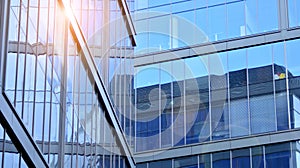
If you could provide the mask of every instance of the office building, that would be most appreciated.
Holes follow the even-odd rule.
[[[0,18],[0,46],[1,126],[0,162],[2,167],[118,167],[158,168],[165,167],[213,168],[240,167],[247,168],[300,167],[300,65],[299,51],[300,47],[300,0],[117,0],[9,0],[1,3]]]

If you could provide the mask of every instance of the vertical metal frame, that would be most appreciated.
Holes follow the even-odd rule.
[[[5,66],[6,57],[7,51],[8,38],[9,14],[10,1],[0,1],[0,14],[1,18],[0,27],[0,67],[1,71],[0,76],[0,86],[1,90],[0,101],[0,113],[1,123],[17,149],[21,153],[24,160],[29,167],[33,166],[38,167],[48,167],[48,166],[43,156],[30,134],[25,127],[25,126],[7,97],[4,92]]]
[[[289,28],[288,10],[288,0],[279,0],[277,1],[278,7],[278,20],[279,18],[278,23],[279,25],[278,26],[280,30],[285,30]]]
[[[125,138],[125,136],[117,119],[117,117],[112,104],[109,98],[108,92],[107,92],[105,88],[105,84],[102,79],[97,68],[90,51],[85,38],[84,39],[83,33],[73,13],[69,3],[67,1],[63,0],[58,0],[59,3],[68,16],[69,21],[70,23],[70,27],[71,33],[76,43],[77,43],[81,50],[81,59],[85,68],[90,72],[90,79],[92,79],[92,82],[95,82],[95,87],[98,97],[99,100],[105,109],[105,117],[114,127],[119,141],[121,146],[120,147],[126,156],[131,167],[135,167],[135,162],[134,160],[128,144]]]

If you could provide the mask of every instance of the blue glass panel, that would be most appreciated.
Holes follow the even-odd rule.
[[[288,9],[289,23],[289,27],[299,26],[300,22],[300,1],[298,0],[288,0]]]
[[[273,0],[263,1],[259,0],[257,1],[258,11],[258,20],[259,32],[265,32],[278,29],[278,0]],[[271,18],[273,19],[270,19]]]
[[[291,156],[290,149],[290,143],[282,143],[284,144],[279,144],[266,146],[266,168],[283,167],[287,168],[290,167],[290,154]]]
[[[230,168],[230,155],[229,151],[227,152],[223,152],[213,153],[212,156],[213,164],[213,168]]]
[[[145,8],[149,7],[148,6],[148,1],[146,0],[142,1],[134,1],[135,3],[135,9],[137,10]]]
[[[197,0],[196,0],[194,4],[196,9],[198,8],[202,8],[207,6],[207,1],[205,0],[199,0],[201,1]]]
[[[211,155],[210,154],[206,154],[204,155],[200,155],[199,158],[199,168],[211,168]]]
[[[149,50],[150,52],[163,50],[164,49],[168,49],[171,47],[170,40],[171,39],[170,36],[171,32],[170,31],[170,26],[171,22],[170,19],[170,15],[166,15],[168,16],[156,17],[158,18],[149,19]]]
[[[257,147],[252,148],[251,152],[252,154],[252,167],[255,168],[264,168],[264,162],[263,151],[263,147],[261,146]]]
[[[174,160],[174,168],[197,168],[198,166],[198,160],[197,156],[188,156],[190,157],[186,157],[175,159]]]
[[[208,22],[209,34],[208,32],[209,39],[210,41],[214,41],[221,40],[226,38],[226,17],[223,16],[226,16],[226,5],[222,5],[218,6],[208,7]],[[217,18],[219,19],[216,19]]]
[[[289,80],[288,85],[289,83],[290,97],[290,103],[291,123],[291,128],[295,128],[300,127],[300,117],[299,113],[300,109],[300,100],[299,102],[300,95],[300,88],[299,84],[300,74],[300,68],[299,64],[300,60],[299,53],[300,40],[292,40],[294,41],[290,41],[286,42],[287,65],[288,69],[288,74]]]
[[[248,123],[249,125],[248,118],[248,111],[247,88],[247,82],[246,59],[246,50],[242,49],[243,50],[237,50],[228,52],[228,66],[229,76],[230,98],[230,114],[231,118],[230,121],[231,133],[232,137],[247,135],[249,132]]]
[[[209,62],[210,84],[210,90],[211,112],[211,122],[212,138],[213,140],[217,139],[221,139],[228,138],[229,136],[229,122],[228,99],[228,80],[227,53],[225,52],[222,53],[214,54],[209,55]]]
[[[138,164],[137,163],[136,168],[147,168],[147,163],[140,163],[142,164]]]
[[[149,164],[149,168],[163,168],[161,167],[167,168],[172,167],[172,160],[164,160],[162,161],[150,162]]]
[[[194,1],[192,0],[185,0],[187,1],[182,1],[178,3],[171,2],[173,3],[172,6],[172,13],[182,12],[183,11],[190,10],[194,9]]]
[[[197,57],[193,58],[185,59],[186,69],[186,78],[188,78],[186,81],[186,95],[190,95],[186,97],[186,101],[187,109],[186,107],[187,115],[187,121],[190,121],[190,123],[187,123],[187,129],[186,142],[187,144],[192,143],[206,141],[210,139],[209,132],[210,129],[208,99],[209,98],[208,81],[208,72],[207,65],[204,64],[207,62],[208,56]]]
[[[246,34],[245,25],[245,14],[244,1],[240,1],[232,3],[231,3],[227,5],[227,24],[228,38],[243,36]]]
[[[149,2],[149,7],[161,5],[170,3],[170,0],[151,0],[147,1]]]
[[[259,32],[258,26],[257,15],[257,0],[247,0],[245,4],[246,16],[246,33],[247,35],[252,34]]]
[[[250,168],[250,150],[248,149],[242,149],[240,150],[236,150],[232,151],[232,168]]]
[[[207,0],[208,4],[208,6],[211,6],[223,4],[227,1],[225,0]]]
[[[300,167],[300,141],[294,141],[296,142],[292,142],[292,163],[293,167],[298,167],[296,168]]]
[[[172,66],[171,62],[165,62],[167,63],[162,63],[160,66],[160,72],[161,102],[161,143],[162,147],[168,147],[172,145],[172,137],[172,127],[171,129],[172,121],[172,82],[173,78],[172,73]]]
[[[207,18],[208,12],[208,8],[203,8],[196,10],[196,22],[197,28],[203,33],[197,38],[203,39],[202,41],[208,40],[208,33],[209,35],[208,28],[208,16]]]

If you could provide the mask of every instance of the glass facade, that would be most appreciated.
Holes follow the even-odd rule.
[[[137,32],[137,43],[141,44],[136,47],[135,51],[137,55],[152,52],[198,44],[223,40],[246,36],[278,30],[279,26],[279,0],[273,0],[264,1],[260,0],[163,0],[159,1],[147,0],[145,1],[135,1],[134,19]],[[297,7],[293,6],[294,9],[293,14],[297,17]],[[295,0],[290,0],[296,4]]]
[[[8,28],[7,43],[0,44],[6,46],[7,52],[1,58],[5,65],[1,67],[3,73],[2,90],[11,108],[16,111],[17,116],[24,125],[24,130],[16,130],[26,132],[32,139],[34,144],[42,154],[45,161],[50,167],[132,167],[132,156],[128,155],[129,148],[121,137],[118,129],[123,128],[127,132],[131,131],[130,123],[126,122],[124,115],[120,114],[121,127],[113,121],[118,121],[115,115],[111,116],[109,109],[105,104],[96,81],[99,80],[103,82],[108,94],[114,101],[113,107],[121,112],[125,106],[124,100],[131,96],[128,91],[124,97],[117,96],[120,100],[116,100],[116,88],[122,85],[127,86],[126,77],[134,70],[129,55],[133,46],[126,27],[126,19],[122,12],[123,8],[121,2],[113,1],[72,1],[44,0],[11,0],[7,7],[8,11]],[[27,167],[20,155],[1,126],[1,159],[2,167]],[[95,72],[87,61],[87,57],[91,57],[96,68]],[[80,39],[84,39],[86,46],[82,46]],[[75,25],[71,18],[75,16],[76,20]],[[75,32],[79,30],[82,34]],[[89,51],[87,56],[85,50]],[[95,77],[95,73],[100,75]]]
[[[92,167],[119,168],[128,167],[149,168],[253,168],[300,167],[300,63],[299,51],[300,45],[300,0],[9,0],[0,2],[0,163],[1,167]]]
[[[136,167],[147,168],[156,168],[156,164],[160,164],[160,167],[164,166],[172,168],[178,168],[176,167],[185,168],[192,168],[196,167],[205,168],[217,167],[218,168],[222,167],[234,168],[244,167],[262,168],[284,167],[289,168],[299,167],[299,159],[298,157],[299,153],[298,149],[299,141],[291,142],[275,144],[259,146],[249,148],[218,152],[204,154],[192,156],[181,158],[177,158],[156,162],[139,163]],[[169,165],[165,165],[162,163],[169,163]],[[250,163],[252,159],[252,165]],[[173,164],[171,167],[171,162]]]
[[[137,100],[136,104],[138,117],[144,113],[150,113],[154,116],[152,120],[148,122],[141,122],[137,121],[136,144],[136,151],[140,151],[202,142],[207,141],[211,141],[292,129],[299,128],[299,95],[298,66],[297,50],[300,46],[300,40],[290,40],[292,41],[281,42],[270,44],[207,55],[148,65],[135,68],[139,71],[135,77],[136,82],[134,94]],[[149,137],[147,136],[156,137],[155,144],[145,143],[141,137]],[[173,140],[170,140],[169,145],[165,144],[167,140],[162,136],[154,136],[154,134],[160,135],[164,135],[166,130],[167,135],[173,134]],[[154,104],[161,101],[166,104],[160,108],[155,105],[153,111],[149,111],[151,107],[145,104]],[[156,76],[151,83],[147,76]],[[147,139],[153,143],[153,139]],[[165,69],[168,65],[170,69]],[[164,97],[168,97],[166,101]]]

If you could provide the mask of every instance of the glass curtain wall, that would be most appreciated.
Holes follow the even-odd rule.
[[[159,63],[140,66],[135,68],[138,73],[135,77],[135,85],[134,90],[136,102],[137,115],[140,115],[140,110],[144,110],[147,115],[154,115],[151,121],[136,122],[137,126],[136,135],[136,152],[153,149],[166,148],[173,146],[226,139],[285,130],[299,128],[300,115],[299,100],[300,93],[299,80],[299,59],[297,55],[300,44],[300,40],[291,40],[288,41],[229,51]],[[142,147],[143,143],[138,142],[140,135],[145,139],[156,134],[155,145],[145,146]],[[162,105],[158,109],[157,102],[159,98]],[[149,80],[149,76],[152,76],[153,81]],[[155,108],[154,112],[149,109]],[[167,136],[172,138],[166,139]]]
[[[91,77],[91,72],[87,70],[81,58],[83,56],[81,50],[74,41],[69,29],[69,24],[66,15],[57,0],[12,0],[10,6],[8,46],[8,52],[6,56],[6,63],[4,86],[4,92],[18,113],[26,128],[37,144],[49,165],[54,167],[59,165],[69,167],[120,167],[127,166],[126,156],[123,156],[114,128],[108,121],[109,116],[100,102],[99,95],[95,91],[95,84]],[[105,29],[98,29],[111,20],[103,21],[104,15],[121,15],[117,1],[105,1],[112,7],[107,10],[103,10],[104,1],[77,1],[71,2],[72,8],[83,31],[92,52],[98,62],[103,53],[100,49],[103,45],[103,38],[113,39],[105,54],[109,56],[105,60],[112,62],[111,68],[98,63],[99,70],[106,81],[107,87],[112,90],[122,84],[128,89],[121,95],[117,105],[130,111],[129,107],[124,102],[131,94],[130,86],[125,78],[134,69],[130,68],[132,62],[125,59],[131,44],[128,37],[123,18],[119,19],[113,26],[118,27],[122,32],[116,30],[104,36]],[[130,122],[124,122],[122,126],[127,132],[131,132]],[[114,75],[119,81],[112,86],[108,86],[108,82],[112,83]],[[11,160],[12,164],[22,162],[18,160]],[[115,33],[122,33],[118,37]],[[117,93],[110,91],[111,95]],[[117,66],[122,63],[122,68]],[[119,73],[115,74],[119,67]],[[121,115],[125,121],[125,115]]]
[[[145,163],[141,163],[137,164],[137,167],[142,168],[157,168],[165,166],[165,167],[176,168],[180,167],[189,168],[193,168],[197,167],[204,168],[222,168],[226,167],[231,168],[247,167],[258,168],[270,168],[277,167],[294,168],[299,166],[299,140],[294,142],[287,142],[283,143],[260,146],[251,147],[247,148],[210,153],[172,159],[160,161],[154,161]],[[252,164],[249,163],[252,161]]]
[[[120,4],[117,0],[87,0],[72,0],[72,8],[80,26],[81,26],[84,36],[93,55],[98,69],[107,89],[118,116],[120,124],[126,135],[130,146],[134,146],[133,141],[134,125],[131,121],[134,117],[132,110],[133,103],[132,92],[132,83],[134,71],[133,66],[133,58],[132,60],[133,49],[132,42],[129,37],[125,21],[125,17],[121,11]]]
[[[145,1],[135,1],[134,12],[134,20],[137,33],[137,44],[143,44],[136,47],[135,51],[136,55],[152,52],[175,48],[198,44],[229,39],[278,30],[279,21],[278,16],[279,11],[278,4],[279,0],[270,0],[266,1],[256,0],[163,0],[159,1],[147,0]],[[298,11],[294,4],[299,4],[298,0],[288,0],[293,2],[292,6],[295,11],[293,14]]]
[[[2,126],[0,123],[0,163],[1,167],[13,167],[26,168],[28,167],[25,162],[22,156],[22,153],[20,153],[12,142],[6,131]]]

